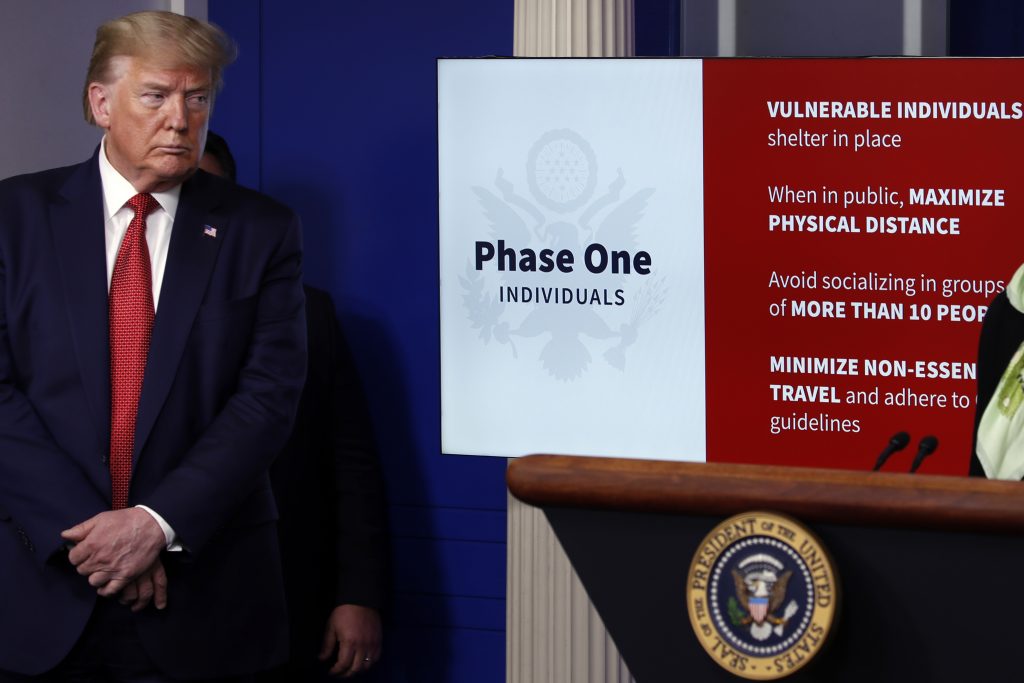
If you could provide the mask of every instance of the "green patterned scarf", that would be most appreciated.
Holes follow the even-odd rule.
[[[1014,354],[1002,376],[996,389],[986,408],[979,425],[976,450],[981,464],[988,478],[995,479],[1021,480],[1024,476],[1024,410],[1020,409],[1024,401],[1024,342]],[[1024,264],[1016,272],[1007,286],[1006,291],[1009,302],[1018,311],[1024,313]]]

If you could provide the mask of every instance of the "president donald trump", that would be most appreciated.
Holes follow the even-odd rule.
[[[285,658],[286,622],[274,528],[276,513],[266,469],[287,438],[305,374],[303,303],[300,281],[300,230],[296,217],[285,206],[197,170],[222,69],[234,58],[233,45],[217,27],[168,12],[141,12],[108,22],[98,30],[84,90],[85,116],[104,132],[94,156],[81,164],[0,181],[0,668],[0,681],[112,681],[240,680]]]

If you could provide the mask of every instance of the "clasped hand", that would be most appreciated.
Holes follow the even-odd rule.
[[[103,512],[61,533],[62,538],[74,544],[67,557],[79,574],[85,576],[101,597],[119,596],[120,602],[129,606],[134,611],[139,611],[152,602],[160,610],[167,604],[167,577],[159,555],[166,543],[164,533],[151,515],[141,508],[128,508],[119,510]]]

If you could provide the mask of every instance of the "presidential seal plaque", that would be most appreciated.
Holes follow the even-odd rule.
[[[703,540],[695,554],[688,573],[686,597],[690,620],[700,644],[718,664],[735,675],[752,680],[774,680],[783,678],[805,667],[821,651],[834,624],[838,606],[838,585],[833,563],[819,540],[798,521],[778,513],[750,512],[734,516],[717,525]]]

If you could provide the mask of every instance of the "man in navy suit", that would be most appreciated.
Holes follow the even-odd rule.
[[[218,28],[168,12],[141,12],[108,22],[99,28],[84,92],[85,117],[105,132],[94,158],[78,165],[0,181],[0,634],[0,681],[240,681],[285,659],[286,619],[274,522],[277,514],[266,471],[288,436],[306,371],[299,223],[291,210],[267,198],[197,170],[221,69],[233,59],[234,46]],[[130,363],[138,364],[137,381],[121,373]],[[122,300],[134,313],[124,318]]]

